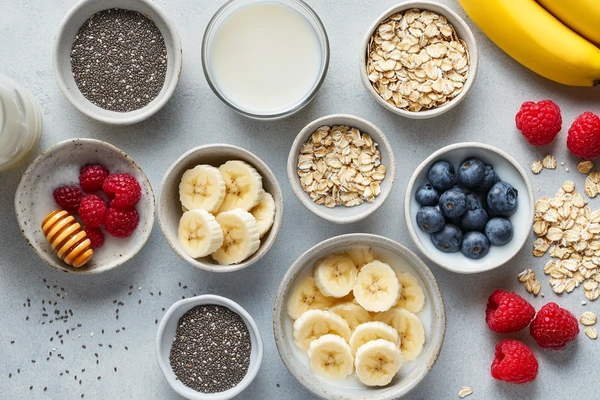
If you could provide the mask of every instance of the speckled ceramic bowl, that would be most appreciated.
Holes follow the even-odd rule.
[[[532,229],[534,214],[534,198],[533,191],[526,172],[517,161],[504,151],[489,145],[473,142],[468,142],[451,145],[438,150],[421,163],[416,169],[408,184],[405,197],[405,218],[409,231],[414,242],[422,253],[431,260],[444,268],[454,272],[467,274],[488,271],[505,264],[519,252],[527,240]],[[513,186],[518,192],[518,208],[515,214],[509,218],[513,226],[514,232],[513,239],[507,244],[501,247],[491,246],[489,253],[483,258],[476,260],[469,259],[460,252],[454,253],[444,253],[435,248],[431,239],[431,235],[420,230],[416,225],[416,215],[420,207],[415,198],[416,191],[428,181],[428,170],[436,161],[445,160],[453,164],[455,171],[462,161],[471,156],[479,158],[486,164],[492,165],[499,177]]]
[[[287,368],[300,383],[317,396],[333,400],[388,400],[400,398],[408,393],[420,383],[435,364],[441,350],[445,333],[445,313],[443,300],[435,278],[427,266],[410,250],[398,243],[384,237],[368,234],[349,234],[332,238],[321,243],[308,250],[296,260],[286,273],[278,290],[273,313],[273,326],[276,343],[280,356]],[[417,278],[425,294],[425,308],[417,314],[423,324],[426,338],[423,350],[420,356],[413,361],[405,362],[400,371],[388,386],[382,387],[365,387],[354,376],[338,381],[326,380],[316,375],[311,371],[307,354],[293,342],[293,321],[286,312],[288,296],[297,281],[312,272],[316,261],[330,254],[358,246],[365,246],[371,248],[376,258],[386,262],[399,272],[408,272]]]
[[[215,295],[203,295],[177,301],[168,310],[159,325],[156,340],[156,356],[160,368],[170,386],[180,395],[191,400],[228,400],[240,394],[255,378],[260,368],[263,356],[263,344],[260,332],[253,318],[240,305],[229,299]],[[219,305],[227,308],[241,316],[247,327],[250,334],[251,344],[250,365],[244,378],[234,387],[224,392],[208,394],[196,391],[182,384],[177,378],[170,365],[170,351],[177,328],[179,319],[189,310],[200,305]]]
[[[322,117],[310,123],[301,130],[292,145],[288,158],[287,171],[290,184],[295,195],[306,208],[317,216],[334,223],[345,224],[359,221],[369,216],[382,206],[389,196],[395,180],[396,170],[396,164],[393,150],[385,135],[377,126],[366,120],[350,115],[337,114]],[[302,188],[298,174],[298,159],[302,146],[311,136],[316,129],[322,126],[333,126],[336,125],[345,125],[359,129],[360,133],[368,133],[376,143],[381,154],[381,162],[386,168],[386,176],[380,186],[381,192],[375,199],[373,203],[365,203],[352,207],[337,206],[333,208],[329,208],[324,205],[319,205],[312,201],[309,196]]]
[[[273,244],[279,232],[283,218],[283,197],[277,179],[271,170],[264,162],[251,152],[236,146],[225,144],[212,144],[194,148],[184,154],[172,164],[164,175],[158,195],[158,217],[160,228],[167,242],[180,257],[197,268],[214,272],[231,272],[245,268],[255,263],[267,253]],[[179,195],[179,185],[184,172],[201,164],[207,164],[217,167],[231,160],[242,160],[253,166],[262,177],[264,190],[272,195],[275,202],[275,219],[272,227],[261,239],[260,247],[255,253],[243,262],[232,265],[220,265],[209,256],[198,259],[192,258],[180,247],[178,239],[178,230],[179,222],[183,213]]]
[[[153,190],[146,176],[139,166],[121,150],[105,142],[92,139],[71,139],[59,143],[42,152],[32,163],[22,176],[16,191],[14,205],[18,222],[22,233],[29,244],[41,258],[54,268],[67,272],[81,274],[89,274],[107,271],[124,263],[136,255],[145,244],[151,233],[155,215]],[[71,267],[58,258],[43,234],[41,228],[41,222],[52,211],[60,208],[53,199],[53,193],[56,188],[66,185],[79,185],[79,171],[82,166],[96,163],[102,164],[112,173],[128,173],[136,178],[142,188],[142,197],[136,206],[139,216],[139,223],[134,233],[126,239],[115,239],[105,232],[105,243],[102,248],[95,250],[93,258],[82,268]]]

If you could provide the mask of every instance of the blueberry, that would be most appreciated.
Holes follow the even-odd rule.
[[[485,165],[485,173],[484,177],[479,185],[475,190],[479,192],[486,192],[496,183],[501,180],[500,179],[493,169],[492,165]]]
[[[429,181],[432,185],[438,192],[442,192],[448,190],[454,185],[455,181],[455,171],[453,166],[447,161],[442,160],[438,161],[431,166],[428,173],[428,177]]]
[[[439,195],[438,193],[429,182],[416,191],[416,201],[422,206],[433,206],[437,205],[439,199]]]
[[[439,203],[440,209],[445,217],[450,218],[454,218],[460,216],[466,212],[467,208],[466,195],[459,189],[454,188],[445,192],[440,196]]]
[[[439,232],[432,234],[431,237],[432,242],[437,249],[443,252],[448,253],[453,253],[459,251],[460,249],[463,237],[462,232],[457,226],[450,224],[446,224],[443,229]]]
[[[466,195],[467,209],[471,211],[477,210],[478,209],[482,209],[483,207],[481,199],[475,194],[471,193],[467,194]]]
[[[462,215],[461,220],[460,226],[462,230],[466,232],[473,231],[479,231],[483,232],[485,230],[488,220],[488,216],[487,212],[483,209],[480,208],[475,210],[468,210]]]
[[[489,240],[492,245],[498,246],[502,246],[510,242],[513,236],[513,227],[510,221],[505,218],[498,217],[490,219],[486,225],[485,229],[485,233]]]
[[[485,175],[485,167],[482,161],[476,158],[471,157],[463,161],[460,166],[456,174],[456,179],[459,185],[466,188],[471,189],[477,188],[482,181]]]
[[[418,227],[425,232],[430,233],[434,233],[442,230],[445,224],[445,220],[440,210],[435,207],[427,206],[420,209],[417,214],[416,218]]]
[[[468,258],[473,259],[478,259],[482,258],[487,255],[489,251],[490,245],[488,238],[484,234],[480,232],[468,232],[464,237],[461,248],[461,252]]]
[[[487,201],[489,209],[495,214],[502,216],[510,216],[516,212],[518,205],[518,191],[505,181],[499,181],[492,186],[487,196]]]

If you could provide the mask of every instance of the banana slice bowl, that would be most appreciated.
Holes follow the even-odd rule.
[[[273,315],[273,330],[280,357],[293,376],[308,390],[323,399],[384,400],[401,398],[416,387],[433,367],[440,353],[445,333],[445,314],[443,300],[436,281],[428,267],[411,251],[402,245],[384,237],[370,234],[347,234],[328,239],[305,252],[292,265],[283,278],[275,300]],[[399,285],[399,300],[391,309],[379,312],[365,311],[366,301],[359,294],[363,283],[361,275],[367,275],[367,270],[378,268],[384,263],[397,275],[388,284]],[[324,276],[317,273],[332,257],[349,257],[358,271],[354,288],[348,295],[338,298],[323,296]],[[387,358],[401,350],[400,367],[389,374],[387,384],[369,387],[366,383],[378,385],[382,384],[369,366],[368,353],[377,348]],[[330,351],[339,347],[343,353],[347,342],[351,348],[344,365],[339,354],[334,357],[337,371],[328,371],[328,362],[319,363],[319,351]],[[307,329],[304,325],[311,320],[315,323]],[[343,263],[338,258],[336,262],[338,267]],[[414,323],[403,322],[405,317]],[[330,318],[321,322],[320,318]]]
[[[269,251],[279,232],[283,216],[283,199],[279,184],[270,168],[259,158],[251,152],[236,146],[224,144],[212,144],[194,148],[185,153],[171,165],[163,177],[157,200],[157,211],[160,228],[167,242],[180,257],[196,268],[214,272],[231,272],[245,268],[255,263]],[[263,204],[263,200],[256,206],[250,198],[258,196],[269,201],[265,207],[271,211],[266,225],[257,211]],[[196,195],[194,199],[189,198],[189,193]],[[181,185],[188,185],[182,193]],[[220,190],[222,195],[214,195]]]

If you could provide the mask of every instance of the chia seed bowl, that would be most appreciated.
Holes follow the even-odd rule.
[[[203,295],[177,301],[168,309],[159,325],[156,340],[156,355],[159,366],[170,386],[180,395],[191,400],[223,400],[230,399],[240,394],[255,378],[260,368],[263,355],[263,344],[259,330],[253,318],[238,304],[233,301],[223,297],[214,295]],[[241,317],[247,328],[250,335],[251,346],[249,366],[245,375],[241,381],[231,388],[222,392],[210,393],[202,393],[184,385],[177,377],[171,365],[170,358],[171,351],[180,319],[189,311],[198,306],[206,306],[211,305],[225,307]]]
[[[160,7],[150,0],[129,1],[125,0],[82,0],[73,7],[64,18],[55,36],[53,50],[53,67],[55,79],[60,89],[70,103],[79,111],[91,118],[107,124],[122,125],[137,123],[150,117],[164,106],[174,92],[180,77],[182,68],[182,49],[180,39],[175,26]],[[91,102],[80,89],[80,84],[97,87],[101,82],[94,82],[94,71],[86,70],[89,81],[85,83],[72,66],[71,56],[77,38],[79,46],[87,46],[88,54],[92,54],[94,38],[101,44],[101,39],[92,37],[76,38],[85,22],[91,25],[90,17],[100,12],[114,9],[124,10],[124,13],[137,12],[137,18],[144,17],[150,22],[154,31],[160,31],[158,42],[150,48],[145,48],[135,56],[147,55],[143,63],[128,57],[119,72],[120,66],[107,62],[108,74],[121,72],[124,79],[118,83],[127,86],[126,78],[130,76],[133,80],[130,91],[139,93],[140,97],[146,97],[146,100],[137,98],[142,106],[137,109],[135,104],[129,106],[125,105],[128,100],[135,102],[131,94],[121,99],[123,106],[103,108],[93,103],[101,104],[97,101]],[[154,59],[166,62],[166,73],[164,65],[158,65],[158,80],[164,79],[162,87],[154,81],[153,71],[145,72],[149,67],[148,54],[155,55]],[[124,43],[132,43],[137,46],[136,40],[149,40],[146,34],[137,36],[132,32],[126,32],[127,39]],[[115,27],[97,24],[96,30],[105,29],[111,34]],[[159,45],[166,50],[166,60],[155,52]],[[119,86],[109,92],[116,92],[115,98],[119,98],[119,93],[127,95]],[[96,94],[91,90],[93,96],[108,97],[109,89],[105,92]],[[145,84],[149,85],[147,92],[144,96]],[[132,66],[136,67],[132,72],[128,69]],[[160,39],[164,39],[164,45],[160,43]],[[120,111],[114,111],[117,107]]]

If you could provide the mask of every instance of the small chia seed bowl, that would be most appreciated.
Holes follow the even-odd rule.
[[[174,391],[186,398],[192,400],[227,400],[239,395],[255,378],[261,366],[263,355],[263,344],[259,329],[254,320],[245,309],[232,300],[216,295],[202,295],[175,302],[168,310],[159,325],[156,340],[156,355],[159,366],[167,381]],[[251,344],[250,363],[245,376],[236,386],[223,392],[213,393],[203,393],[186,386],[177,378],[170,364],[170,351],[180,318],[187,312],[193,308],[202,305],[213,305],[222,306],[227,308],[240,316],[246,325],[250,334]]]
[[[55,80],[61,91],[67,99],[77,110],[91,118],[104,123],[114,125],[125,125],[132,124],[145,120],[161,109],[167,102],[174,92],[179,80],[182,69],[182,45],[176,27],[164,12],[154,1],[146,0],[129,1],[125,0],[81,0],[64,17],[54,39],[52,61]],[[108,110],[95,105],[82,94],[75,80],[71,65],[71,52],[75,37],[83,24],[93,15],[99,12],[115,8],[138,12],[153,22],[160,32],[164,40],[167,53],[167,68],[164,83],[160,91],[155,98],[146,105],[138,109],[127,112],[120,112]]]

